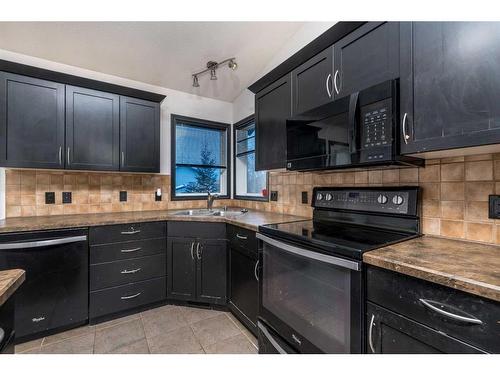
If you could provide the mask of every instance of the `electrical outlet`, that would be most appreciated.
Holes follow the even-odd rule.
[[[302,204],[307,204],[308,202],[308,193],[307,191],[303,191],[301,194],[301,198]]]
[[[273,201],[278,201],[278,191],[271,191],[270,200]]]
[[[63,192],[62,195],[62,203],[65,204],[72,203],[72,193],[70,192]]]
[[[490,219],[500,219],[500,195],[489,195],[489,215],[488,215]]]
[[[45,192],[45,204],[55,204],[55,192]]]
[[[127,200],[127,191],[120,191],[119,194],[119,201],[122,202],[126,202]]]

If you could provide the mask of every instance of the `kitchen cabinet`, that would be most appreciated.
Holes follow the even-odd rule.
[[[333,95],[335,99],[349,95],[353,93],[388,80],[399,77],[399,22],[368,22],[343,38],[335,43],[333,48],[334,52]]]
[[[120,99],[120,170],[132,172],[159,172],[160,168],[160,111],[159,104],[144,100],[126,97],[121,96]]]
[[[119,161],[120,131],[119,96],[109,93],[72,86],[66,86],[66,169],[102,170],[119,170],[120,165]]]
[[[14,354],[14,342],[15,332],[14,328],[15,310],[15,295],[12,295],[4,304],[0,305],[0,354]]]
[[[498,339],[498,317],[500,313],[500,304],[493,301],[423,280],[376,267],[371,266],[367,268],[367,294],[368,306],[366,318],[366,331],[367,353],[479,353],[483,352],[500,353],[500,343]]]
[[[259,283],[258,276],[258,256],[257,241],[255,236],[255,232],[242,228],[236,226],[228,225],[228,238],[230,246],[230,284],[229,307],[233,314],[252,332],[257,336],[258,298]]]
[[[256,160],[255,167],[257,171],[284,168],[286,163],[286,119],[291,116],[291,74],[288,74],[256,94],[255,99],[256,146]]]
[[[309,60],[292,71],[291,77],[292,81],[293,115],[297,115],[329,102],[333,99],[333,46],[321,52]]]
[[[46,168],[55,169],[64,168],[64,142],[65,122],[64,85],[57,83],[4,72],[0,72],[0,165],[10,167]]]
[[[168,268],[167,297],[173,299],[222,305],[226,305],[227,299],[227,245],[225,225],[220,223],[182,222],[168,222],[168,229],[167,262]]]
[[[400,65],[401,77],[400,81],[401,109],[400,121],[401,127],[401,153],[408,154],[500,143],[500,76],[499,72],[500,50],[500,22],[402,22],[401,27]]]

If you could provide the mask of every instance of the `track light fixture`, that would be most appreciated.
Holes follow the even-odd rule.
[[[207,62],[205,69],[196,73],[192,74],[193,81],[192,86],[195,87],[199,87],[198,76],[210,71],[210,80],[217,80],[216,70],[222,65],[227,64],[229,68],[233,71],[237,69],[238,65],[233,57],[219,62],[211,61]]]

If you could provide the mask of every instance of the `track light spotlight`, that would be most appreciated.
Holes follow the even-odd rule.
[[[194,87],[198,87],[200,86],[199,84],[197,75],[193,75],[193,82],[192,86]]]

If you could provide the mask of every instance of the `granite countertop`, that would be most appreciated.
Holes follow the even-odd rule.
[[[259,225],[303,220],[307,220],[308,218],[293,215],[279,214],[271,212],[252,210],[246,213],[234,215],[230,214],[224,217],[212,216],[180,216],[174,214],[180,211],[186,211],[186,209],[180,210],[148,211],[130,212],[67,215],[49,216],[30,217],[8,218],[0,221],[0,233],[55,229],[83,227],[114,224],[155,221],[163,221],[167,220],[178,221],[224,222],[247,228],[253,230],[257,230]],[[231,212],[238,208],[230,208]]]
[[[25,280],[25,271],[18,269],[12,269],[10,270],[0,271],[0,305],[1,307]]]
[[[417,238],[368,252],[363,255],[363,262],[376,266],[446,286],[500,302],[500,247],[491,245],[427,236]]]

